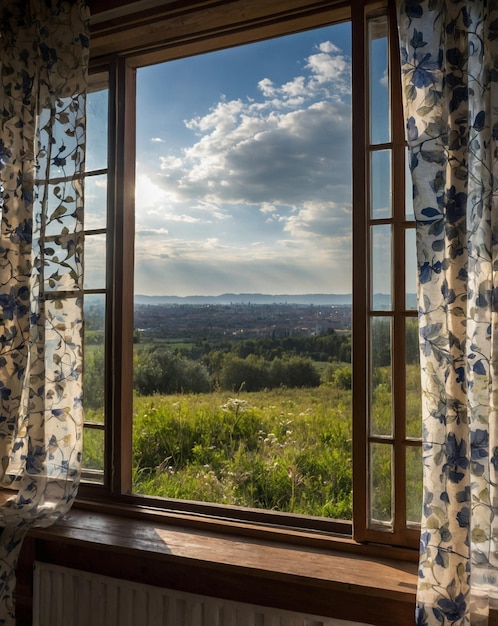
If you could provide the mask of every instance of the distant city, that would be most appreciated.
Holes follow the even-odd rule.
[[[273,303],[269,304],[233,303],[227,304],[177,304],[135,305],[134,317],[136,330],[144,337],[178,338],[185,337],[196,340],[243,339],[253,338],[321,335],[331,330],[351,330],[351,305],[337,305],[289,304]]]
[[[167,338],[188,337],[194,339],[245,339],[252,338],[319,335],[332,331],[351,332],[351,294],[281,294],[277,295],[256,293],[244,294],[227,293],[216,296],[135,296],[134,320],[136,329],[143,337],[160,337]],[[375,308],[381,310],[389,308],[390,297],[379,293],[374,299]],[[414,295],[407,304],[415,305]]]
[[[157,296],[135,295],[135,304],[146,304],[150,305],[167,304],[186,304],[193,305],[216,304],[224,305],[235,304],[294,304],[335,305],[339,304],[346,305],[351,305],[352,301],[352,294],[273,294],[251,293],[226,293],[215,296],[195,295],[182,297],[176,296]]]
[[[136,295],[134,309],[134,328],[142,337],[171,339],[186,338],[193,340],[248,339],[253,338],[321,335],[332,331],[350,333],[352,321],[352,294],[294,294],[226,293],[215,296],[154,296]],[[85,305],[87,330],[103,328],[104,302],[102,296],[87,296]],[[375,294],[374,299],[374,309],[385,310],[390,308],[390,297],[384,294]],[[407,298],[407,308],[416,308],[416,295],[410,294]]]

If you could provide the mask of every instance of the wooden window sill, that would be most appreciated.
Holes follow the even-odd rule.
[[[242,602],[385,626],[414,623],[414,615],[417,563],[388,557],[391,549],[378,546],[366,549],[350,540],[331,539],[328,548],[286,544],[281,541],[231,534],[168,523],[166,516],[123,515],[119,510],[103,512],[73,508],[61,522],[48,529],[34,529],[29,534],[19,568],[18,581],[21,603],[20,615],[27,614],[26,599],[29,595],[29,563],[37,560],[147,584]]]

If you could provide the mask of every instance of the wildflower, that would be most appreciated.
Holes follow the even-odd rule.
[[[221,409],[226,412],[230,412],[236,414],[240,412],[245,412],[249,407],[249,403],[246,401],[235,398],[235,399],[230,398],[225,404],[221,405]]]

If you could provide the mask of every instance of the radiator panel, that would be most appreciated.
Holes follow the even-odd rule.
[[[286,611],[176,591],[93,574],[82,571],[36,561],[34,575],[33,626],[368,626],[364,624]]]

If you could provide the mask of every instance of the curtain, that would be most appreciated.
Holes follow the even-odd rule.
[[[423,446],[424,488],[417,609],[417,625],[487,625],[489,608],[498,598],[498,490],[498,158],[498,3],[494,0],[397,0],[403,96],[416,217],[420,337],[423,398]]]
[[[82,323],[83,179],[85,138],[85,100],[88,60],[88,14],[83,0],[2,0],[0,9],[0,436],[0,624],[14,624],[13,594],[15,582],[15,566],[25,532],[31,525],[48,526],[61,517],[70,507],[78,488],[82,433]]]

